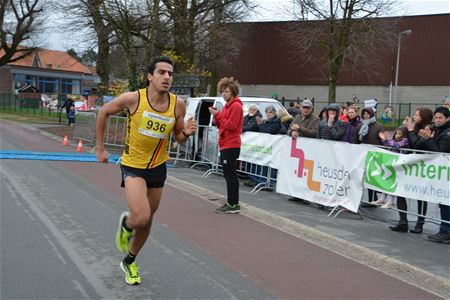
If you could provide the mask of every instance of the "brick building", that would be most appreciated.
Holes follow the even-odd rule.
[[[95,70],[81,63],[65,52],[40,48],[38,48],[29,55],[24,58],[0,67],[0,92],[5,93],[17,93],[20,89],[30,85],[43,94],[70,94],[79,95],[88,92],[97,87]],[[2,55],[3,50],[0,50],[0,55]]]

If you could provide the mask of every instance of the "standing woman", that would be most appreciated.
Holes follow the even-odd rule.
[[[356,143],[376,145],[383,145],[382,141],[379,135],[380,132],[384,132],[384,128],[376,122],[375,112],[371,107],[367,107],[362,110],[362,123],[357,126],[357,138]],[[376,194],[374,190],[368,189],[368,202],[374,202]]]
[[[419,131],[426,128],[432,124],[433,116],[433,112],[428,108],[418,108],[415,113],[414,118],[407,117],[403,123],[403,125],[407,128],[408,132],[407,136],[409,143],[411,149],[424,150],[426,149],[421,145],[420,140]],[[393,231],[406,232],[408,231],[408,226],[407,213],[403,212],[401,211],[408,211],[407,210],[406,198],[398,196],[397,199],[397,207],[400,211],[399,210],[399,215],[400,219],[397,225],[388,227]],[[417,222],[414,229],[410,230],[411,233],[422,233],[423,229],[424,221],[424,217],[418,217]],[[418,200],[418,204],[417,211],[419,215],[426,215],[427,211],[427,202],[422,201]]]

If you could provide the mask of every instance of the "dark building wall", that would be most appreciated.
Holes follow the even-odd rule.
[[[251,23],[235,24],[236,27],[247,31],[248,35],[242,43],[241,51],[237,58],[233,60],[230,68],[223,71],[222,75],[233,75],[243,84],[307,85],[327,85],[327,69],[319,66],[318,61],[301,65],[293,59],[295,49],[291,47],[285,28],[294,22],[268,22],[266,23]],[[450,13],[441,15],[413,16],[398,18],[386,18],[385,20],[396,22],[398,26],[398,33],[410,28],[414,32],[408,36],[402,35],[399,77],[399,85],[420,86],[450,86]],[[395,80],[395,70],[397,43],[391,49],[377,48],[377,63],[370,68],[365,68],[371,76],[366,76],[365,72],[356,72],[347,65],[339,76],[338,85],[380,85],[387,86]],[[310,50],[314,53],[319,53],[324,50],[318,48]]]

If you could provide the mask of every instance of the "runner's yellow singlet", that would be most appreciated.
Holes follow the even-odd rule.
[[[154,168],[163,163],[169,159],[168,150],[168,143],[175,124],[175,117],[176,95],[169,93],[169,97],[170,101],[168,109],[164,112],[157,111],[151,107],[147,95],[147,89],[139,89],[138,109],[132,114],[128,112],[125,144],[125,148],[122,156],[121,163],[127,166],[142,169],[147,169]]]

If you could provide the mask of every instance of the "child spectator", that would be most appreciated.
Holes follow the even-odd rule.
[[[71,106],[69,112],[67,113],[68,121],[69,126],[73,126],[75,123],[75,107],[73,106]]]
[[[396,129],[393,139],[388,139],[388,135],[387,132],[379,132],[379,136],[382,142],[385,146],[389,146],[392,150],[396,152],[400,152],[399,148],[408,148],[409,144],[407,136],[407,131],[406,127],[401,127]],[[395,196],[388,194],[380,193],[377,200],[372,204],[378,205],[382,205],[381,208],[391,208],[393,204]]]
[[[349,120],[348,115],[348,106],[346,104],[342,104],[340,107],[339,121],[340,120],[341,120],[345,122],[346,123],[348,123]]]

